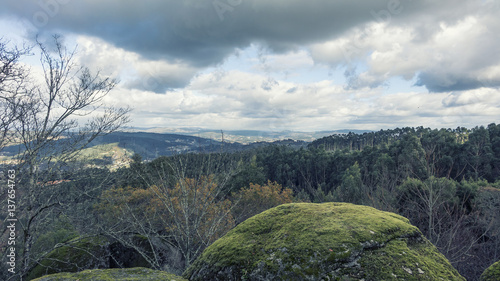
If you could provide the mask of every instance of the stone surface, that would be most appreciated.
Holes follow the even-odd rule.
[[[138,281],[157,280],[180,281],[187,281],[187,280],[169,273],[145,268],[129,268],[127,269],[101,269],[87,270],[75,273],[60,273],[49,275],[33,280],[34,281],[72,281],[70,280],[79,281],[117,280]]]
[[[282,205],[266,211],[243,222],[209,247],[202,254],[186,271],[183,276],[191,281],[200,280],[378,280],[465,280],[423,235],[416,227],[412,226],[406,218],[392,213],[379,211],[373,208],[344,203],[326,203],[322,204],[296,203]]]
[[[51,252],[36,266],[29,272],[28,279],[37,278],[49,274],[64,272],[76,272],[88,269],[95,269],[99,268],[103,269],[115,267],[148,267],[149,265],[141,256],[136,253],[132,249],[128,249],[116,243],[112,243],[107,239],[103,237],[94,237],[82,238],[78,237],[65,243],[66,245],[59,247]],[[121,264],[116,264],[117,260]]]

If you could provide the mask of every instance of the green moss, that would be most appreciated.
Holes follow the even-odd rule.
[[[106,266],[106,262],[105,258],[109,257],[108,248],[109,241],[102,237],[90,237],[88,238],[76,238],[69,241],[65,245],[54,250],[50,253],[35,267],[33,269],[28,276],[28,280],[48,274],[63,272],[76,272],[85,269]]]
[[[445,257],[441,254],[426,240],[411,241],[414,238],[404,238],[390,241],[384,247],[371,251],[367,251],[359,261],[361,274],[368,280],[466,280],[459,277],[458,273],[452,269]]]
[[[354,280],[441,280],[464,280],[442,255],[424,238],[418,229],[410,224],[406,218],[392,213],[379,211],[373,208],[344,203],[327,203],[321,204],[298,203],[278,206],[251,218],[236,227],[225,236],[208,247],[194,264],[183,275],[190,280],[226,280],[230,278],[240,279],[243,271],[250,280],[260,278],[268,279],[277,278],[291,280],[323,279],[342,280],[346,278]],[[405,268],[411,270],[412,274],[406,273]]]
[[[106,268],[137,267],[150,267],[149,263],[133,249],[125,247],[118,242],[112,242],[104,237],[100,236],[98,237],[92,237],[82,238],[78,237],[67,242],[62,246],[52,251],[37,265],[32,269],[28,276],[28,280],[39,277],[44,275],[62,272],[76,272],[88,269]],[[135,236],[131,238],[135,244],[141,246],[146,250],[151,251],[150,245],[145,237],[141,236]]]
[[[103,269],[87,270],[75,273],[61,273],[49,275],[33,280],[34,281],[63,281],[67,280],[91,281],[97,280],[101,281],[114,280],[132,281],[137,280],[137,281],[158,280],[181,281],[188,281],[180,277],[163,271],[159,271],[145,268],[131,268],[127,269]]]
[[[500,261],[498,261],[486,269],[483,273],[480,278],[481,281],[496,281],[500,280]]]

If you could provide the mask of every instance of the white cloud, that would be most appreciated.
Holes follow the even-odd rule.
[[[87,66],[94,70],[100,71],[104,74],[114,77],[118,77],[126,87],[161,93],[165,93],[168,89],[181,87],[188,83],[199,69],[181,60],[174,61],[165,59],[153,60],[147,59],[136,53],[119,48],[99,38],[84,36],[78,36],[76,41],[78,45],[78,59],[80,64]]]
[[[267,75],[262,75],[232,70],[224,73],[212,72],[196,76],[185,89],[168,92],[164,95],[136,90],[116,89],[108,101],[134,105],[135,109],[133,115],[134,125],[139,127],[152,126],[182,127],[203,125],[207,127],[219,129],[308,130],[326,130],[334,128],[373,129],[426,125],[434,128],[464,126],[474,126],[493,122],[500,111],[500,92],[489,88],[449,93],[404,92],[388,94],[381,88],[374,89],[350,90],[326,80],[307,84],[301,84],[280,80],[269,90],[261,88],[262,83],[268,79]]]
[[[271,129],[322,130],[342,128],[371,129],[421,125],[435,127],[473,126],[493,122],[500,114],[500,39],[499,1],[466,0],[418,1],[401,1],[401,12],[390,14],[387,0],[331,1],[316,0],[305,2],[297,0],[283,1],[245,0],[220,17],[210,1],[152,1],[148,4],[111,0],[106,2],[98,1],[69,2],[60,6],[40,32],[61,32],[79,44],[76,60],[92,69],[120,79],[121,83],[106,99],[110,104],[135,107],[132,117],[135,126],[193,126],[228,129]],[[0,13],[0,20],[11,22],[15,15],[30,21],[33,14],[43,10],[36,0],[10,1]],[[430,93],[410,85],[414,83],[427,87]],[[389,12],[384,22],[378,16]]]
[[[484,86],[491,87],[500,87],[500,55],[497,51],[500,47],[500,42],[497,35],[499,30],[500,22],[496,12],[481,10],[454,21],[441,21],[434,19],[434,28],[428,28],[428,22],[405,24],[395,24],[391,22],[377,22],[369,23],[361,27],[356,27],[346,32],[340,37],[310,46],[312,56],[315,61],[334,65],[345,65],[352,66],[364,61],[368,68],[366,72],[357,74],[351,86],[355,88],[361,88],[366,86],[377,87],[392,77],[402,77],[409,80],[418,75],[420,84],[425,86],[432,91],[467,90]]]

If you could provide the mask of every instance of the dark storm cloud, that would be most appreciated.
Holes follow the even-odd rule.
[[[346,0],[338,1],[316,0],[310,1],[288,0],[217,0],[211,1],[189,0],[123,1],[113,0],[104,1],[50,0],[17,0],[4,3],[2,8],[3,14],[16,15],[28,20],[37,28],[37,32],[50,32],[65,31],[96,36],[125,49],[136,52],[148,58],[166,57],[185,60],[193,65],[205,66],[219,62],[237,47],[244,47],[253,42],[259,42],[277,51],[284,51],[299,45],[327,39],[340,34],[354,26],[375,20],[388,20],[404,11],[407,16],[426,8],[426,1],[392,0]],[[437,6],[444,4],[433,4]]]
[[[383,22],[390,26],[398,26],[411,29],[414,34],[413,45],[426,44],[439,29],[440,24],[453,25],[470,15],[492,17],[491,27],[500,26],[492,15],[499,12],[499,1],[465,0],[422,0],[418,1],[406,0],[210,0],[160,0],[138,1],[108,0],[104,1],[90,0],[85,1],[71,0],[8,0],[1,3],[0,16],[14,16],[22,18],[35,26],[34,33],[50,34],[58,32],[66,32],[97,37],[115,46],[138,54],[145,59],[179,61],[195,70],[220,63],[238,48],[242,49],[253,43],[258,43],[276,52],[285,52],[305,45],[324,42],[348,35],[354,27],[360,27],[371,22]],[[415,70],[420,73],[418,83],[435,92],[472,89],[480,86],[499,85],[498,81],[486,81],[472,75],[460,74],[448,75],[446,67],[436,73],[429,71],[433,67]],[[185,86],[195,72],[191,71],[173,82],[167,83],[156,73],[152,77],[150,85],[141,81],[129,83],[132,87],[148,89],[160,92],[168,88]],[[490,38],[485,42],[479,42],[485,48],[480,54],[495,53],[498,59],[498,38]],[[474,60],[458,71],[466,73],[470,64],[481,64],[475,70],[491,64],[491,55],[489,61]],[[375,87],[382,84],[387,77],[371,79],[369,85]],[[351,80],[351,86],[366,85],[367,81]],[[356,48],[356,41],[349,46]],[[471,49],[464,48],[465,53]]]
[[[473,77],[462,76],[449,74],[435,73],[423,72],[418,75],[418,79],[415,85],[418,86],[425,86],[429,91],[434,92],[464,91],[478,88],[483,87],[493,86],[492,83],[486,83],[477,79]],[[497,85],[500,85],[499,80]]]

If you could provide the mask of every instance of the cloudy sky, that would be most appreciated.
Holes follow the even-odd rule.
[[[67,46],[78,46],[76,60],[90,68],[120,79],[120,84],[107,96],[107,102],[116,106],[129,106],[133,108],[131,125],[139,127],[197,127],[228,130],[239,129],[315,131],[341,129],[364,129],[375,130],[407,126],[422,126],[436,128],[474,127],[500,121],[500,1],[494,0],[194,0],[149,0],[143,1],[121,0],[4,0],[0,5],[0,36],[13,42],[33,42],[36,34],[45,39],[56,33],[62,35]]]

